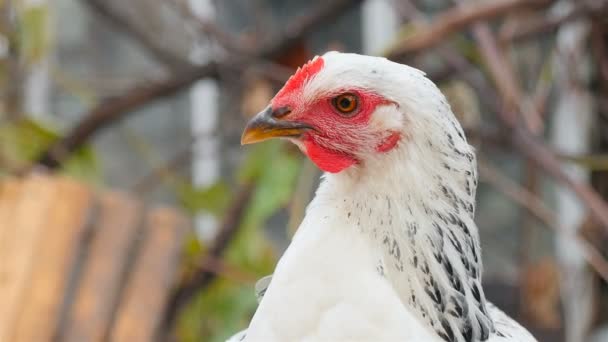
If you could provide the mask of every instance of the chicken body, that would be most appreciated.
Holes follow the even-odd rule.
[[[488,342],[536,341],[527,331],[485,300],[481,283],[482,267],[478,233],[474,220],[475,193],[477,182],[475,155],[444,97],[434,84],[418,70],[380,58],[332,52],[312,61],[295,74],[275,98],[269,107],[249,124],[243,136],[244,144],[272,137],[284,137],[295,143],[318,166],[327,173],[292,242],[278,264],[273,277],[247,332],[237,339],[248,341],[426,341]]]
[[[358,229],[355,222],[360,219],[361,210],[352,206],[350,195],[347,201],[330,200],[317,196],[308,208],[307,215],[277,266],[270,285],[250,325],[245,341],[441,341],[430,332],[402,305],[397,293],[382,274],[381,256],[363,233],[352,233]]]

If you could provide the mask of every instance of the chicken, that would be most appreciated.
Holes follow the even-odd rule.
[[[334,52],[329,52],[310,61],[294,74],[266,108],[249,122],[242,136],[242,144],[248,144],[279,137],[291,141],[325,173],[322,183],[289,247],[281,258],[247,331],[235,336],[234,340],[273,342],[278,341],[536,341],[527,331],[486,300],[481,284],[482,265],[478,231],[474,221],[477,176],[475,155],[442,93],[421,71],[383,58]]]

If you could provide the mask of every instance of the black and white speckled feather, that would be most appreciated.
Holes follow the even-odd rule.
[[[338,339],[356,340],[417,341],[491,342],[536,341],[527,331],[486,301],[481,282],[483,272],[478,232],[474,219],[477,178],[475,155],[444,97],[434,84],[418,70],[380,58],[347,54],[329,53],[324,56],[325,68],[306,85],[304,96],[312,97],[337,88],[366,87],[390,101],[376,109],[370,123],[373,129],[399,131],[402,138],[397,147],[388,153],[374,153],[373,149],[358,151],[361,163],[336,174],[326,174],[290,247],[281,260],[250,327],[246,341],[269,340],[297,340],[314,341]],[[367,138],[372,132],[362,132],[361,140]]]

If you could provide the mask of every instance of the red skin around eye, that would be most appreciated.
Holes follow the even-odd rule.
[[[367,142],[357,140],[358,133],[366,127],[372,114],[378,105],[387,104],[387,100],[376,94],[358,90],[345,90],[337,93],[352,93],[359,99],[358,106],[353,114],[346,116],[338,112],[332,103],[333,96],[321,99],[308,107],[304,113],[294,113],[290,120],[305,122],[315,127],[315,131],[303,135],[303,142],[306,149],[305,153],[321,170],[332,173],[337,173],[359,162],[355,156],[355,152],[363,147],[361,145]]]
[[[300,104],[296,103],[299,94],[293,93],[282,93],[280,97],[275,97],[271,105],[276,108],[287,106],[294,109],[285,119],[309,124],[315,129],[304,134],[301,139],[304,146],[304,152],[321,170],[332,173],[337,173],[360,162],[356,156],[356,152],[365,148],[364,144],[374,143],[369,141],[360,141],[361,131],[366,129],[372,114],[378,106],[391,103],[386,99],[374,93],[359,89],[346,89],[337,91],[326,97],[322,97],[312,104]],[[333,97],[345,93],[354,94],[358,99],[358,105],[354,112],[346,115],[337,110],[332,103]],[[377,143],[375,149],[379,152],[386,152],[395,147],[401,137],[397,132]]]
[[[304,153],[323,171],[337,173],[359,162],[355,156],[355,152],[359,150],[365,142],[357,139],[361,130],[365,129],[373,112],[377,106],[391,102],[376,94],[358,89],[347,89],[332,92],[328,97],[322,97],[312,104],[297,103],[301,100],[301,94],[306,83],[310,80],[324,68],[324,61],[322,57],[317,57],[300,68],[287,82],[271,102],[272,108],[289,107],[292,112],[283,120],[298,121],[311,125],[315,130],[306,133],[301,137],[304,148]],[[345,93],[352,93],[359,99],[358,106],[351,115],[340,114],[332,103],[332,99],[336,96]],[[399,140],[399,134],[394,133],[380,143],[375,149],[380,152],[385,152],[393,148]]]

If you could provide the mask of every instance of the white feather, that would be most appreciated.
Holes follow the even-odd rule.
[[[443,341],[536,341],[528,332],[486,301],[479,284],[482,273],[478,233],[474,221],[474,200],[477,176],[474,154],[443,96],[421,71],[382,58],[332,52],[323,56],[325,64],[321,72],[307,82],[302,97],[304,103],[311,102],[318,96],[351,88],[368,89],[390,100],[394,104],[378,107],[361,137],[386,130],[402,132],[402,139],[397,147],[388,153],[377,153],[373,147],[358,152],[361,163],[336,174],[327,174],[291,244],[277,265],[275,273],[244,338],[245,341]],[[456,312],[454,299],[462,300],[465,310],[452,316],[448,312]]]

